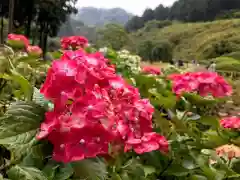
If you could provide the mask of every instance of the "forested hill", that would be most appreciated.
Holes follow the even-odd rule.
[[[101,8],[89,7],[86,7],[78,9],[78,13],[75,17],[76,20],[80,20],[81,21],[86,25],[96,26],[101,27],[105,25],[105,24],[112,23],[122,24],[123,25],[130,20],[133,16],[132,14],[123,9],[119,8],[105,9]]]
[[[155,9],[151,9],[147,8],[141,16],[134,16],[126,25],[126,29],[129,31],[135,31],[143,27],[148,21],[155,20],[163,21],[164,20],[176,20],[184,22],[193,22],[212,21],[218,19],[229,19],[233,18],[240,17],[240,0],[178,0],[170,7],[166,7],[161,4],[157,7]]]

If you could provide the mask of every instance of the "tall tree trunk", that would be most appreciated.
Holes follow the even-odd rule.
[[[28,6],[27,10],[28,12],[27,22],[25,34],[27,37],[30,37],[31,31],[31,25],[33,18],[33,14],[34,4],[34,0],[31,0],[29,5]]]
[[[47,43],[48,37],[48,33],[44,32],[43,37],[43,46],[42,51],[43,49],[43,53],[45,56],[47,49]]]
[[[1,21],[1,30],[0,34],[1,32],[0,38],[1,42],[0,40],[0,44],[3,44],[3,35],[4,37],[3,32],[4,25],[3,22],[4,24],[3,19],[3,14],[4,16],[3,11],[3,5],[0,5],[0,9]]]
[[[3,44],[4,42],[4,19],[2,14],[1,19],[1,37],[0,35],[1,42],[0,43]]]
[[[39,47],[43,48],[43,42],[42,44],[43,40],[44,28],[44,24],[42,23],[40,24],[39,35]]]
[[[14,7],[15,1],[13,0],[9,0],[9,16],[8,29],[8,33],[12,33],[13,32],[13,28],[14,14]]]

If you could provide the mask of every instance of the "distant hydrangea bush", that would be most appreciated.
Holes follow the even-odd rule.
[[[141,58],[139,56],[130,54],[130,52],[126,50],[122,50],[117,52],[119,59],[122,59],[118,61],[117,67],[123,69],[127,70],[135,74],[140,72],[141,70],[140,64],[141,62]]]

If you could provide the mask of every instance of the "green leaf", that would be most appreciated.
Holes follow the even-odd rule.
[[[192,104],[200,106],[211,106],[217,103],[217,100],[213,99],[207,99],[197,94],[189,93],[185,93],[183,96]]]
[[[202,116],[199,121],[201,123],[205,125],[209,125],[213,128],[215,129],[219,127],[219,121],[217,117],[209,116]]]
[[[204,134],[204,136],[202,140],[203,142],[203,146],[204,144],[205,148],[215,148],[228,143],[228,139],[224,139],[220,136],[218,135],[220,134],[215,131],[211,130],[208,131],[207,130]]]
[[[31,167],[35,167],[39,169],[42,169],[44,166],[44,160],[46,159],[46,155],[44,151],[46,148],[47,147],[43,145],[45,144],[38,144],[32,147],[30,152],[28,152],[26,156],[25,156],[20,164],[23,166]]]
[[[116,173],[112,175],[111,180],[122,180],[121,176],[120,176]]]
[[[152,166],[143,166],[144,174],[145,172],[145,177],[147,177],[147,176],[152,174],[155,173],[156,173],[156,168]]]
[[[165,136],[167,136],[169,134],[170,130],[170,124],[168,120],[162,117],[159,111],[155,110],[155,117],[156,115],[155,121],[160,128],[161,129],[161,133]]]
[[[187,169],[190,170],[195,169],[197,167],[195,163],[192,159],[185,158],[182,163],[182,166]]]
[[[49,180],[53,180],[55,176],[57,168],[61,165],[58,164],[54,161],[49,161],[45,166],[42,171],[43,171],[43,172],[47,178]]]
[[[45,110],[40,106],[32,102],[23,102],[19,101],[11,104],[3,117],[0,118],[0,143],[10,150],[11,150],[16,159],[20,158],[20,156],[28,152],[31,148],[36,142],[35,136],[38,128],[39,128],[40,124],[43,120],[44,118]]]
[[[106,165],[102,160],[98,159],[88,159],[72,163],[74,170],[74,178],[80,178],[78,179],[85,178],[89,180],[105,180],[107,176],[107,169]]]
[[[164,174],[169,175],[173,175],[179,177],[188,175],[191,171],[190,170],[183,167],[179,164],[172,164],[165,172]]]
[[[29,81],[26,79],[20,74],[14,70],[12,70],[11,73],[11,75],[6,75],[8,74],[2,75],[2,79],[3,78],[7,80],[11,80],[19,84],[21,88],[21,90],[25,97],[28,101],[32,101],[31,100],[33,93],[33,88]]]
[[[70,165],[72,164],[62,164],[59,168],[55,175],[53,179],[56,180],[67,180],[73,175],[74,171],[72,166]]]
[[[190,180],[209,180],[205,177],[200,175],[192,175],[190,178]]]
[[[9,180],[9,179],[2,177],[4,176],[0,174],[0,180]]]
[[[48,108],[50,102],[49,101],[45,99],[44,95],[40,93],[40,90],[35,87],[34,86],[33,101],[37,104],[38,104],[43,107]],[[50,106],[49,108],[51,108]]]
[[[12,180],[48,180],[44,174],[38,169],[31,167],[27,167],[15,165],[15,167],[14,165],[11,169],[10,168],[7,172],[8,177]]]

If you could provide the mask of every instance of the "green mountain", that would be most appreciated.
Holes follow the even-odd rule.
[[[78,10],[78,13],[74,18],[81,21],[86,25],[102,27],[105,24],[112,23],[116,23],[124,25],[127,21],[133,17],[133,14],[132,14],[128,12],[123,9],[119,8],[106,9],[102,8],[88,7],[83,7]]]

